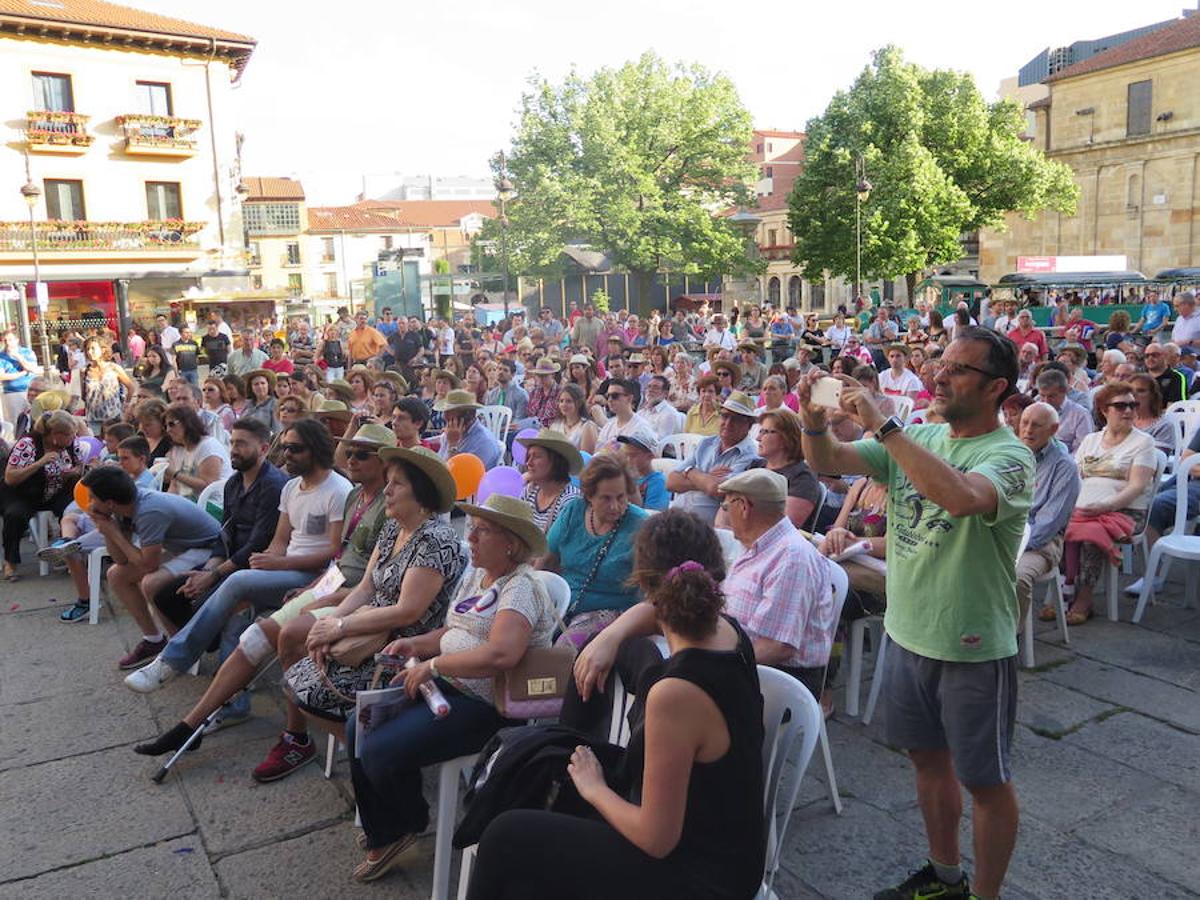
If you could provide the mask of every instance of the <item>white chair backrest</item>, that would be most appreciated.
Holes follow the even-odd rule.
[[[811,526],[810,530],[815,532],[824,506],[827,500],[829,491],[826,485],[822,482],[818,482],[820,490],[820,495],[807,524]]]
[[[538,571],[537,573],[557,609],[560,618],[565,616],[571,600],[571,594],[569,584],[559,575],[549,571]]]
[[[1187,498],[1188,480],[1191,476],[1200,479],[1200,472],[1193,476],[1192,471],[1200,467],[1200,453],[1179,462],[1175,473],[1176,487],[1176,498]],[[1188,510],[1189,503],[1177,501],[1173,535],[1182,536],[1187,534]]]
[[[733,564],[744,552],[744,547],[735,537],[730,529],[716,528],[715,530],[720,542],[727,568]]]
[[[915,403],[914,398],[908,396],[896,395],[889,396],[897,415],[901,421],[907,423],[912,413]]]
[[[1187,433],[1189,437],[1200,427],[1200,399],[1192,399],[1173,402],[1167,408],[1165,413],[1183,418],[1187,424]]]
[[[758,672],[763,700],[764,737],[763,756],[765,790],[764,807],[768,840],[764,880],[768,887],[778,866],[782,843],[780,836],[785,835],[802,779],[819,739],[822,719],[820,705],[804,685],[793,677],[779,670],[759,665]],[[779,796],[782,778],[789,764],[791,768],[788,795],[781,804]]]
[[[681,461],[691,455],[705,436],[691,433],[680,432],[668,436],[661,441],[660,453],[669,447],[673,448],[676,460]]]
[[[220,479],[211,483],[202,490],[197,498],[197,504],[200,509],[212,513],[214,508],[219,511],[223,509],[223,492],[226,479]]]
[[[681,464],[681,460],[657,457],[651,461],[651,468],[666,475],[678,468]]]
[[[1024,527],[1023,533],[1016,556],[1016,560],[1019,562],[1028,544],[1031,534],[1031,524],[1027,521]]]
[[[494,405],[483,407],[477,410],[477,417],[492,434],[503,444],[506,439],[507,433],[512,417],[512,410],[505,406]]]
[[[165,458],[161,458],[153,463],[149,468],[155,480],[155,489],[159,491],[163,490],[164,477],[169,464]]]

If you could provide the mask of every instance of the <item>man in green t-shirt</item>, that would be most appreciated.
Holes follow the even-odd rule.
[[[810,388],[819,372],[799,383],[805,460],[820,474],[865,474],[888,484],[886,630],[893,642],[883,672],[887,742],[907,750],[916,770],[917,791],[929,843],[929,862],[899,886],[876,893],[875,900],[904,900],[921,897],[997,898],[1016,839],[1019,814],[1009,758],[1016,706],[1016,637],[1015,565],[1031,501],[1035,466],[1031,452],[998,420],[999,405],[1014,391],[1018,372],[1016,346],[1008,339],[986,328],[965,327],[940,358],[932,407],[946,423],[905,427],[896,417],[886,418],[860,384],[844,376],[840,405],[875,437],[842,444],[828,431],[828,409],[812,403]],[[975,893],[960,868],[958,830],[961,808],[960,781],[973,796]]]

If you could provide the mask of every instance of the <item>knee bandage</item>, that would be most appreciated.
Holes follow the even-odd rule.
[[[239,647],[250,663],[256,666],[260,664],[274,653],[274,647],[259,624],[255,622],[243,631],[239,638]]]

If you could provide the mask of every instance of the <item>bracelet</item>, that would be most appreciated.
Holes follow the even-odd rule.
[[[435,678],[439,678],[441,677],[436,664],[438,656],[430,657],[429,663],[431,675]]]
[[[826,434],[829,430],[828,426],[827,426],[819,430],[812,430],[806,427],[802,427],[802,433],[807,436],[812,437],[818,437]]]
[[[338,634],[340,637],[344,632],[344,618],[340,617],[335,621],[337,621]]]

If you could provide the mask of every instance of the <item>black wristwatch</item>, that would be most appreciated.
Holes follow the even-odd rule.
[[[902,421],[896,416],[891,416],[877,429],[874,435],[875,439],[881,443],[885,441],[887,437],[896,432],[903,430],[904,426]]]

